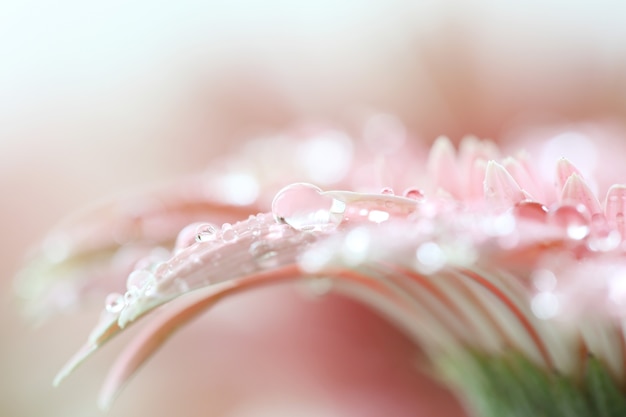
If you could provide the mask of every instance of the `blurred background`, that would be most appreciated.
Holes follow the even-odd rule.
[[[111,1],[101,4],[62,0],[53,3],[36,0],[0,4],[0,311],[0,416],[96,416],[96,390],[122,341],[108,348],[56,390],[51,389],[52,376],[86,337],[101,305],[68,317],[55,317],[37,329],[22,318],[13,296],[12,278],[27,251],[64,215],[95,200],[207,168],[213,158],[236,149],[245,139],[276,133],[304,123],[327,123],[359,136],[365,119],[378,112],[395,115],[415,139],[427,142],[444,133],[456,142],[467,133],[503,141],[513,140],[532,127],[593,123],[623,129],[626,119],[626,4],[619,2],[542,2],[365,0],[300,2],[296,1]],[[109,415],[274,416],[461,415],[448,394],[413,371],[414,352],[408,341],[374,314],[356,304],[334,297],[309,303],[288,296],[289,290],[263,291],[226,303],[176,336],[127,389]],[[263,308],[270,303],[282,303],[280,312]]]

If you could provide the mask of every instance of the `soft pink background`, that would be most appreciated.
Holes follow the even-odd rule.
[[[397,114],[415,136],[429,142],[442,132],[457,141],[465,132],[495,139],[526,125],[569,123],[588,119],[624,123],[626,116],[626,8],[610,6],[609,2],[580,5],[565,1],[505,6],[496,1],[329,1],[307,2],[269,1],[107,2],[99,7],[66,0],[53,4],[37,0],[0,6],[0,231],[1,298],[0,303],[0,414],[8,416],[99,416],[94,404],[99,383],[123,340],[109,347],[57,389],[50,386],[53,375],[86,336],[101,304],[71,317],[56,317],[34,330],[18,314],[10,282],[26,251],[65,213],[110,194],[128,192],[147,184],[202,169],[213,158],[247,137],[289,127],[299,121],[330,121],[357,134],[364,117],[376,111]],[[364,307],[336,298],[309,301],[294,289],[263,290],[225,303],[177,335],[132,382],[112,410],[110,416],[369,416],[461,415],[451,397],[414,372],[416,353],[404,337]]]

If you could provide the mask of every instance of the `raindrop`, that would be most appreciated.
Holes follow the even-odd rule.
[[[385,187],[381,189],[380,194],[385,195],[395,195],[394,191],[392,188],[388,187]]]
[[[416,188],[409,188],[404,191],[403,196],[410,199],[415,200],[420,200],[424,198],[424,194],[423,193],[420,189]]]
[[[581,240],[588,236],[590,232],[589,216],[583,205],[574,206],[566,205],[557,208],[557,209],[550,213],[552,221],[557,225],[564,228],[568,237],[574,240]]]
[[[106,298],[105,304],[105,308],[107,312],[114,314],[121,312],[125,305],[124,298],[125,297],[118,293],[110,293]]]
[[[345,203],[327,195],[322,194],[322,190],[312,184],[302,183],[295,183],[284,188],[277,193],[272,203],[272,212],[276,221],[280,223],[285,223],[297,230],[302,231],[327,230],[336,228],[342,222],[345,209]]]
[[[124,295],[124,301],[126,305],[129,305],[136,301],[139,296],[139,291],[135,288],[130,288]]]
[[[195,232],[195,242],[206,242],[215,239],[216,233],[216,228],[213,224],[209,223],[203,223],[197,225]]]
[[[221,232],[222,240],[227,243],[235,241],[237,238],[237,233],[230,223],[224,223],[222,226]]]

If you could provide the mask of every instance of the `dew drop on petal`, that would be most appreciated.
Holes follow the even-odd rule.
[[[211,241],[215,238],[217,231],[215,225],[207,223],[196,224],[196,228],[194,234],[194,238],[196,242],[206,242]]]
[[[135,302],[139,295],[139,291],[135,288],[130,288],[124,295],[124,301],[126,305],[129,305]]]
[[[174,252],[181,250],[190,246],[196,242],[196,232],[197,226],[202,223],[193,223],[184,227],[178,234],[175,243],[174,248]]]
[[[576,206],[565,205],[559,207],[550,214],[551,221],[555,224],[565,229],[567,236],[574,240],[581,240],[588,236],[590,232],[590,226],[588,213],[582,205]]]
[[[221,232],[221,236],[223,241],[227,243],[235,241],[237,238],[237,233],[230,223],[225,223],[222,225]]]
[[[395,195],[394,191],[392,188],[388,187],[385,187],[381,189],[380,194],[385,195]]]
[[[119,313],[123,309],[125,305],[124,298],[125,297],[118,293],[111,293],[106,297],[105,304],[105,308],[107,312],[114,314]]]
[[[409,188],[404,191],[403,196],[410,199],[415,200],[420,200],[424,198],[424,194],[423,193],[420,189],[416,188]]]
[[[300,231],[323,230],[328,230],[336,228],[343,219],[345,208],[345,203],[327,195],[322,195],[322,190],[312,184],[302,183],[295,183],[284,188],[277,193],[272,203],[272,212],[276,221],[280,223],[286,223],[295,229]]]

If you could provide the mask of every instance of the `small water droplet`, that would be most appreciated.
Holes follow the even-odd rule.
[[[202,223],[197,226],[195,232],[195,242],[207,242],[215,239],[216,233],[217,233],[216,228],[213,224],[209,223]]]
[[[124,298],[125,297],[118,293],[111,293],[106,297],[105,304],[105,308],[107,312],[114,314],[121,312],[125,305]]]
[[[409,188],[404,191],[403,196],[410,199],[415,200],[421,200],[425,197],[423,193],[420,189],[416,188]]]
[[[232,242],[236,240],[237,238],[237,233],[230,223],[224,223],[222,226],[221,232],[222,240],[225,242]]]
[[[583,205],[574,206],[567,205],[559,207],[555,210],[549,213],[549,217],[553,223],[565,229],[567,235],[570,239],[577,240],[581,240],[588,236],[590,232],[590,221],[588,213]]]
[[[275,220],[280,223],[285,223],[297,230],[303,231],[320,230],[327,230],[336,228],[342,222],[345,209],[345,203],[327,195],[322,195],[322,190],[312,184],[302,183],[295,183],[284,188],[277,193],[272,203],[272,210]]]
[[[139,291],[135,288],[130,288],[124,295],[124,301],[126,305],[129,305],[133,303],[139,296]]]
[[[129,291],[134,290],[141,290],[146,287],[150,285],[154,284],[155,280],[154,274],[147,270],[137,270],[130,273],[127,279],[126,286]]]
[[[389,187],[385,187],[381,189],[380,194],[387,195],[395,195],[394,190],[391,188]]]
[[[548,209],[543,205],[537,202],[531,201],[523,201],[516,204],[513,209],[513,214],[520,219],[531,220],[542,222],[547,219]]]

